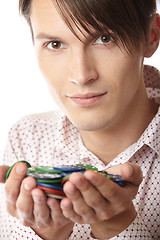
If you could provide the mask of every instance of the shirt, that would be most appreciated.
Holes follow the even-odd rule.
[[[17,122],[11,129],[9,133],[7,146],[4,153],[4,159],[1,164],[11,165],[16,162],[23,159],[29,161],[31,165],[75,164],[80,163],[95,165],[99,170],[106,167],[94,154],[86,149],[83,143],[78,130],[61,111],[37,114],[24,117]],[[110,167],[120,163],[131,162],[137,164],[141,167],[143,174],[143,180],[140,186],[138,193],[133,201],[137,212],[137,217],[128,228],[118,235],[112,238],[113,240],[117,239],[124,240],[143,240],[160,239],[160,164],[160,107],[159,110],[138,141],[121,153],[106,166]],[[41,238],[35,234],[31,228],[23,226],[16,218],[9,216],[5,208],[4,185],[1,183],[0,190],[0,239],[7,240],[17,239],[18,240],[40,240]],[[154,98],[157,103],[160,103],[160,72],[151,66],[144,66],[144,76],[147,92],[149,98]],[[69,240],[91,240],[91,229],[89,224],[75,224]]]

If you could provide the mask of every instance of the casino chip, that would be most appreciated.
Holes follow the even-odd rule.
[[[39,171],[37,172],[41,172],[44,173],[42,172],[47,173],[61,173],[64,171],[62,170],[53,168],[52,166],[35,166],[35,170]]]
[[[77,172],[83,174],[87,170],[91,170],[96,171],[98,172],[98,169],[94,166],[87,164],[66,165],[50,166],[39,166],[31,167],[31,166],[28,162],[24,161],[20,161],[18,162],[23,162],[27,164],[28,168],[27,175],[25,176],[29,176],[35,178],[37,183],[37,188],[43,190],[47,197],[52,197],[58,199],[59,201],[63,198],[65,197],[65,193],[63,191],[63,185],[68,181],[70,176],[73,172]],[[108,174],[107,172],[103,171],[99,171],[102,174],[120,186],[124,186],[125,181],[122,176],[118,175]],[[6,175],[6,181],[12,169],[16,163],[11,166]]]
[[[58,170],[65,172],[76,172],[85,171],[86,169],[86,168],[82,166],[72,165],[57,165],[59,166],[54,166],[53,169]]]
[[[32,172],[27,172],[27,176],[34,177],[32,178],[38,179],[42,179],[46,180],[49,179],[47,180],[52,179],[53,180],[62,178],[61,174],[56,174],[46,173]]]
[[[116,183],[120,186],[122,186],[120,187],[124,186],[125,181],[123,177],[119,175],[109,174],[107,172],[103,171],[101,172],[99,172],[108,178],[109,179]]]
[[[59,200],[61,200],[66,196],[63,196],[51,194],[46,193],[47,197],[50,197],[55,198]]]
[[[57,185],[59,186],[61,184],[62,178],[58,178],[56,179],[36,179],[37,182],[42,183],[47,183]]]
[[[63,191],[63,187],[50,184],[37,182],[38,187],[39,186],[46,187],[46,188],[58,190]]]
[[[9,176],[11,171],[16,164],[20,162],[22,162],[26,164],[28,166],[26,167],[31,167],[30,163],[24,160],[20,160],[22,161],[19,161],[15,163],[11,166],[7,172],[5,178],[5,182],[7,180]]]
[[[60,196],[65,197],[65,193],[64,192],[59,190],[53,189],[43,186],[38,185],[37,188],[38,188],[44,191],[46,195],[47,194],[52,194],[56,196],[56,195]]]
[[[94,166],[87,164],[76,164],[76,166],[80,166],[85,168],[85,170],[89,170],[98,171],[98,170],[99,169]]]

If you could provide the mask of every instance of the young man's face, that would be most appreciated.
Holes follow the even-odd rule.
[[[99,36],[95,38],[91,37],[81,28],[82,34],[77,28],[73,26],[74,30],[82,41],[79,40],[70,30],[60,16],[51,0],[32,0],[31,24],[33,28],[34,38],[34,42],[40,68],[48,83],[52,95],[56,101],[76,127],[82,130],[93,130],[104,129],[121,121],[136,112],[136,108],[145,94],[141,73],[143,60],[143,56],[142,51],[135,52],[132,56],[121,50],[107,35]]]

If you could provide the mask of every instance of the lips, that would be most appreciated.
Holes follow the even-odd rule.
[[[70,99],[75,103],[80,106],[89,106],[93,105],[99,101],[106,93],[89,93],[85,94],[77,94],[69,96]]]

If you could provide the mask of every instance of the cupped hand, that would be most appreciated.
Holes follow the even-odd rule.
[[[106,220],[112,219],[113,217],[125,212],[128,208],[132,209],[132,221],[135,216],[137,212],[133,211],[133,206],[132,201],[135,197],[137,193],[140,184],[142,180],[142,174],[141,169],[136,165],[127,163],[125,164],[121,164],[107,170],[107,172],[122,175],[126,181],[125,186],[121,187],[107,178],[101,174],[93,171],[86,171],[83,176],[79,173],[74,173],[70,176],[69,181],[65,183],[64,187],[64,191],[67,197],[61,201],[61,205],[62,211],[65,217],[70,219],[71,221],[76,222],[82,224],[84,223],[93,224]]]
[[[55,229],[60,228],[64,226],[71,221],[65,218],[60,207],[60,204],[58,200],[51,198],[47,198],[42,190],[36,188],[36,181],[34,178],[28,177],[25,178],[27,171],[27,165],[23,163],[19,163],[14,166],[5,184],[6,204],[7,210],[9,214],[19,219],[22,224],[34,228],[48,228]],[[7,169],[6,167],[4,171]]]

